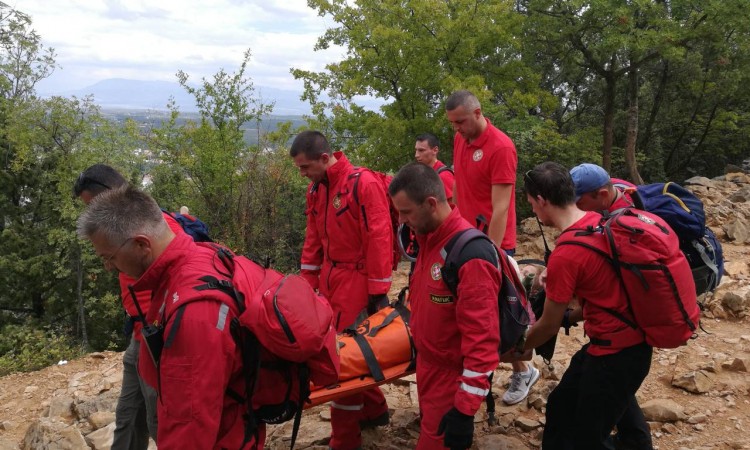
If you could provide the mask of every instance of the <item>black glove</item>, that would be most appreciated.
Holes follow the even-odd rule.
[[[444,434],[444,445],[452,450],[464,450],[470,448],[473,442],[474,422],[474,417],[462,413],[453,406],[443,417],[439,425],[438,434]]]
[[[389,305],[389,300],[386,294],[378,294],[374,295],[368,295],[368,301],[367,310],[368,316],[375,314],[379,310]]]

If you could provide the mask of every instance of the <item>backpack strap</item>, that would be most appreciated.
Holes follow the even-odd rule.
[[[458,272],[463,264],[468,260],[478,258],[483,259],[498,267],[499,265],[499,255],[491,240],[486,235],[476,228],[469,228],[458,233],[451,239],[440,252],[445,261],[444,265],[441,269],[441,275],[443,280],[452,293],[457,297],[458,281]],[[487,241],[492,247],[495,259],[493,261],[490,253],[471,255],[462,255],[464,249],[469,243],[476,239],[482,239]]]
[[[441,167],[436,171],[438,175],[445,171],[448,171],[452,174],[454,174],[453,170],[448,166],[446,165]]]
[[[718,279],[719,275],[719,270],[717,265],[714,259],[709,256],[706,251],[706,245],[699,240],[692,240],[691,243],[698,253],[703,263],[712,271],[714,280]],[[703,241],[710,246],[709,242],[706,242],[704,237]],[[714,256],[715,254],[715,248],[714,250]]]
[[[444,265],[441,269],[441,276],[446,285],[458,300],[457,289],[458,291],[458,273],[462,265],[469,260],[478,258],[488,261],[497,267],[501,267],[500,256],[494,244],[487,235],[475,228],[469,228],[458,233],[453,237],[449,241],[446,245],[440,252],[445,261]],[[465,249],[470,242],[481,239],[488,242],[493,250],[495,260],[492,261],[490,254],[481,254],[478,250],[475,254],[463,255]],[[495,403],[491,387],[493,379],[491,374],[488,378],[490,387],[485,397],[485,401],[487,406],[488,420],[489,424],[494,424]]]

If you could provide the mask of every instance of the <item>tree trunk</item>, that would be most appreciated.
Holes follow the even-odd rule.
[[[616,84],[616,78],[612,72],[608,72],[605,78],[606,85],[604,103],[604,132],[602,154],[602,166],[608,173],[611,169],[611,159],[614,135],[614,120],[615,106]]]
[[[628,81],[629,105],[627,115],[627,123],[625,153],[625,160],[627,171],[631,181],[636,184],[644,184],[637,167],[636,152],[636,145],[638,134],[639,107],[638,102],[638,71],[631,62],[631,69],[628,73]]]

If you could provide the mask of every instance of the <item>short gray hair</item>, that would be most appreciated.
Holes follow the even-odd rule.
[[[168,229],[162,211],[154,200],[147,194],[131,186],[127,186],[105,191],[96,196],[79,218],[77,224],[77,232],[80,237],[90,240],[94,235],[101,234],[111,243],[122,242],[139,234],[157,238],[162,236]]]

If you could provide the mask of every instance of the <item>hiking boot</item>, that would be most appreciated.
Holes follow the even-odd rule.
[[[540,372],[533,365],[529,365],[529,369],[525,372],[513,372],[510,379],[510,386],[502,398],[503,402],[509,405],[517,404],[527,397],[530,389],[536,382],[540,376]]]
[[[360,428],[361,430],[378,427],[379,426],[384,426],[389,424],[390,420],[389,411],[385,411],[384,413],[374,418],[370,419],[366,419],[359,422]]]

